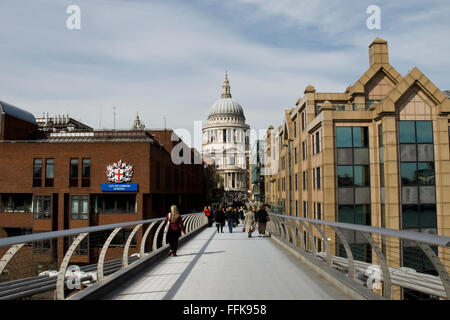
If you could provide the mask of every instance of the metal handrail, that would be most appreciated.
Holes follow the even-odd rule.
[[[66,273],[72,256],[79,245],[89,234],[100,231],[111,230],[110,236],[106,239],[99,257],[96,270],[92,270],[96,275],[83,280],[90,280],[91,282],[102,281],[104,277],[104,272],[110,274],[128,266],[130,261],[134,262],[145,257],[145,245],[147,237],[155,224],[159,224],[155,232],[152,250],[156,250],[160,247],[165,245],[165,236],[167,224],[164,217],[98,226],[48,232],[0,239],[0,247],[10,247],[0,260],[0,275],[11,260],[25,244],[45,240],[54,239],[62,237],[77,236],[65,253],[59,268],[56,283],[52,283],[52,285],[40,288],[40,284],[36,283],[31,291],[22,292],[21,286],[14,289],[14,294],[10,295],[5,291],[0,299],[11,299],[28,296],[38,292],[43,292],[55,289],[55,298],[60,300],[65,298],[65,284],[67,277]],[[107,266],[104,260],[106,255],[106,251],[110,246],[111,242],[120,229],[133,226],[133,230],[125,241],[124,246],[123,255],[119,266],[119,260],[114,261],[114,268]],[[188,234],[198,229],[207,224],[204,214],[205,213],[201,212],[182,215],[183,221],[188,221],[186,231]],[[128,255],[128,251],[132,240],[138,230],[145,224],[150,224],[145,231],[143,229],[144,236],[141,241],[140,249],[138,252],[138,258],[131,259]],[[27,278],[31,281],[25,281],[23,285],[29,285],[33,278]],[[163,242],[159,245],[158,240],[163,235]],[[12,282],[9,282],[6,286],[10,287]]]
[[[442,290],[433,291],[434,295],[444,298],[450,299],[450,278],[447,270],[447,266],[443,264],[439,256],[430,248],[433,246],[450,247],[450,237],[422,233],[402,230],[398,230],[346,223],[297,217],[292,216],[269,213],[272,218],[273,230],[287,241],[292,242],[297,246],[297,238],[291,239],[289,229],[295,236],[295,230],[302,232],[301,227],[303,227],[305,231],[309,236],[311,241],[312,255],[315,258],[320,259],[324,256],[328,265],[331,266],[341,257],[332,256],[328,238],[320,227],[328,226],[333,231],[336,238],[344,245],[347,255],[346,261],[348,262],[348,276],[351,281],[354,281],[355,275],[355,263],[348,241],[342,232],[343,229],[359,232],[371,247],[377,258],[380,264],[381,274],[380,280],[383,281],[383,296],[388,299],[392,299],[392,286],[394,282],[398,284],[398,280],[392,280],[392,268],[388,264],[385,255],[372,235],[375,234],[380,235],[382,240],[388,237],[394,237],[404,240],[410,241],[422,250],[434,267],[442,284]],[[313,236],[312,229],[306,223],[312,224],[318,232],[317,236],[324,241],[326,249],[325,255],[317,253]],[[306,241],[301,235],[301,250],[306,251],[303,241]],[[429,288],[423,288],[424,292],[430,292]],[[297,221],[300,223],[286,223],[286,221],[293,222]],[[415,290],[421,287],[415,286]]]
[[[77,235],[81,233],[89,233],[103,231],[121,227],[121,228],[125,227],[132,226],[139,224],[143,224],[150,223],[156,221],[161,221],[165,219],[164,217],[150,219],[134,221],[128,222],[89,227],[70,229],[55,231],[45,232],[34,234],[4,238],[0,238],[0,247],[16,245],[17,244],[26,243],[68,236]],[[193,214],[186,214],[181,217],[195,215]]]
[[[273,216],[277,216],[283,218],[287,218],[306,222],[315,223],[332,227],[337,227],[348,230],[375,233],[386,236],[390,236],[402,238],[407,240],[418,241],[434,245],[450,247],[450,237],[438,235],[428,234],[418,232],[402,230],[391,229],[355,224],[346,223],[329,221],[325,220],[318,220],[306,218],[269,213],[269,215]]]

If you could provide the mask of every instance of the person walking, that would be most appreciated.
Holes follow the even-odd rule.
[[[239,212],[239,216],[240,220],[244,221],[245,219],[245,213],[247,210],[246,206],[241,206]]]
[[[270,220],[269,216],[267,212],[262,204],[260,204],[256,213],[256,219],[258,223],[258,230],[260,238],[265,236],[266,224]]]
[[[244,213],[244,217],[245,217],[243,230],[244,232],[247,231],[248,233],[248,237],[251,238],[254,230],[255,219],[255,215],[253,207],[250,206],[246,213]]]
[[[231,233],[232,233],[233,227],[234,222],[235,224],[235,215],[232,207],[228,207],[226,214],[226,218],[228,223],[229,231]]]
[[[178,210],[177,206],[173,205],[171,207],[171,212],[166,215],[165,222],[169,224],[167,234],[167,240],[170,246],[169,255],[177,256],[178,240],[181,235],[181,232],[186,233],[181,216]]]
[[[234,228],[236,228],[240,223],[239,216],[239,212],[237,207],[235,207],[234,209],[233,207],[234,219]]]
[[[208,220],[208,227],[211,227],[212,225],[212,220],[211,213],[210,209],[206,206],[205,206],[203,211]]]
[[[224,210],[222,205],[220,205],[218,209],[215,212],[215,220],[218,234],[219,233],[219,229],[220,227],[220,232],[223,233],[223,227],[225,223],[225,215]]]

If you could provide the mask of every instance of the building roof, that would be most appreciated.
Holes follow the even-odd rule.
[[[218,116],[229,116],[241,118],[245,120],[245,118],[242,106],[237,102],[232,99],[227,73],[226,72],[225,77],[221,98],[214,103],[211,109],[209,114],[208,119]]]
[[[47,143],[77,143],[81,142],[84,143],[107,142],[147,142],[159,144],[151,135],[146,132],[142,131],[90,131],[86,132],[65,132],[51,133],[46,138],[35,140],[36,142]]]
[[[34,124],[36,124],[36,120],[33,114],[5,102],[1,101],[0,102],[0,112],[15,118],[18,119]]]

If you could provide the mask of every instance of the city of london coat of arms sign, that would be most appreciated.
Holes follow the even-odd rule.
[[[106,172],[108,180],[113,183],[126,183],[131,181],[132,180],[133,172],[133,167],[129,164],[126,162],[122,162],[122,160],[120,160],[116,163],[114,163],[107,166],[107,170]]]

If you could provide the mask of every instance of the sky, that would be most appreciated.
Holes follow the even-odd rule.
[[[0,0],[0,99],[39,116],[47,112],[51,115],[64,113],[95,128],[109,129],[114,127],[113,107],[116,107],[116,128],[129,129],[138,111],[147,128],[164,128],[165,122],[168,128],[193,130],[195,121],[206,122],[211,106],[220,96],[225,70],[228,72],[233,98],[242,105],[249,125],[256,130],[282,124],[285,109],[292,108],[308,84],[314,85],[319,92],[342,92],[368,69],[368,46],[378,36],[389,42],[390,62],[403,76],[416,66],[442,90],[450,89],[450,77],[448,55],[450,51],[450,2],[435,0],[344,0],[110,0]],[[367,9],[372,4],[381,8],[381,30],[370,30],[367,26]],[[71,4],[80,7],[81,28],[70,30],[65,24],[70,15],[66,11]]]

